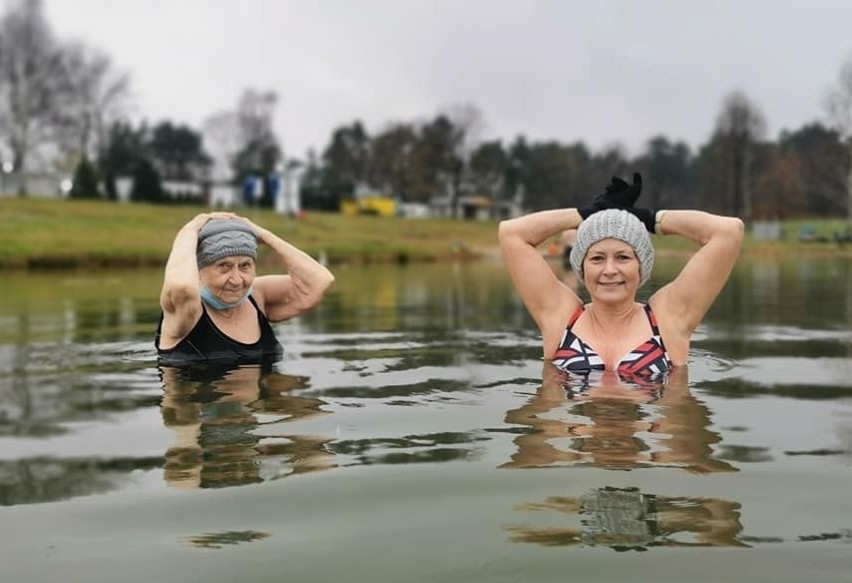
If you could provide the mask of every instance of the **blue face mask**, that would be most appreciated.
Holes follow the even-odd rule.
[[[228,310],[236,308],[243,304],[247,299],[249,295],[253,292],[252,286],[237,302],[231,303],[225,302],[216,297],[206,286],[201,286],[201,297],[202,301],[213,309],[222,310]]]

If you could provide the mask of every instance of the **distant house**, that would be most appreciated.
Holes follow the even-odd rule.
[[[398,207],[399,215],[406,218],[432,218],[432,213],[429,204],[417,203],[413,203],[399,202]]]
[[[511,201],[496,201],[484,196],[462,196],[458,198],[454,214],[451,199],[446,196],[433,198],[429,205],[433,217],[454,218],[469,220],[499,220],[517,217],[524,213],[519,203]]]
[[[186,181],[166,180],[161,183],[162,187],[171,197],[181,199],[185,201],[198,201],[203,202],[209,199],[210,193],[210,189],[208,185],[197,181]],[[129,202],[133,186],[133,178],[126,176],[122,176],[115,179],[115,183],[117,200],[121,202]]]
[[[525,213],[521,205],[516,201],[494,201],[491,211],[491,218],[495,220],[501,220],[515,218],[519,217]]]
[[[71,178],[60,173],[46,172],[28,172],[22,176],[19,172],[0,172],[0,197],[17,196],[21,187],[21,183],[25,184],[26,195],[35,198],[51,198],[55,199],[66,198],[71,188]]]
[[[220,182],[206,183],[185,181],[163,181],[162,186],[173,197],[185,199],[195,199],[204,202],[210,207],[216,209],[232,209],[246,204],[243,195],[242,188],[228,182]],[[275,210],[280,213],[295,215],[301,211],[301,203],[298,190],[300,176],[296,173],[291,173],[289,180],[285,176],[276,198]],[[132,177],[123,177],[116,179],[117,200],[125,202],[129,201],[133,183]],[[261,188],[252,194],[251,198],[258,198],[262,193]]]
[[[232,184],[226,183],[214,183],[210,185],[209,194],[209,203],[210,207],[219,209],[222,208],[231,208],[235,206],[239,200],[239,195],[238,188]]]

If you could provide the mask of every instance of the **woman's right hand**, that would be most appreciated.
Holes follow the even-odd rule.
[[[617,176],[613,176],[610,184],[606,187],[604,192],[596,196],[590,205],[582,208],[578,209],[584,220],[594,213],[604,210],[616,208],[621,209],[631,209],[641,194],[642,186],[642,180],[641,175],[637,172],[633,174],[633,183],[629,184],[625,181]]]

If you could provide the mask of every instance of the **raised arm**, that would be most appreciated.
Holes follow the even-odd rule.
[[[234,218],[233,213],[216,212],[198,214],[182,227],[175,237],[165,269],[163,284],[160,297],[160,304],[164,314],[163,335],[166,342],[184,337],[192,328],[199,319],[201,311],[200,284],[196,253],[199,231],[209,220],[217,218]]]
[[[581,305],[581,300],[570,288],[561,282],[536,247],[549,238],[566,230],[577,228],[583,220],[576,208],[536,212],[519,218],[503,221],[499,225],[499,240],[504,260],[511,278],[526,307],[544,335],[545,346],[548,342],[548,330],[564,331],[565,321],[572,311]]]
[[[668,323],[673,323],[677,333],[688,339],[723,288],[728,279],[740,251],[744,230],[743,222],[739,218],[722,216],[694,210],[669,210],[657,212],[656,233],[664,235],[679,235],[696,243],[701,246],[690,259],[676,278],[656,292],[650,301],[654,310],[665,317]]]
[[[288,275],[268,275],[256,277],[253,286],[255,295],[269,320],[275,322],[282,321],[299,315],[315,307],[321,300],[325,292],[335,279],[329,270],[307,254],[279,237],[267,229],[258,226],[248,221],[257,233],[259,242],[265,244],[277,254],[286,269]]]

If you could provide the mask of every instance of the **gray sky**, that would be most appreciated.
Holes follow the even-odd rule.
[[[116,65],[132,74],[137,115],[155,122],[165,118],[198,127],[209,114],[235,107],[243,88],[273,89],[280,95],[275,124],[288,156],[303,156],[308,147],[324,148],[334,128],[359,118],[373,134],[390,122],[422,120],[455,103],[473,103],[480,108],[486,125],[483,137],[510,141],[520,133],[534,140],[556,139],[565,143],[582,140],[595,149],[621,142],[635,155],[650,137],[659,134],[697,146],[708,139],[725,95],[738,88],[761,108],[772,136],[824,117],[823,99],[845,60],[852,57],[852,3],[847,0],[635,0],[490,1],[473,0],[44,0],[47,16],[60,39],[79,39],[110,54]]]

